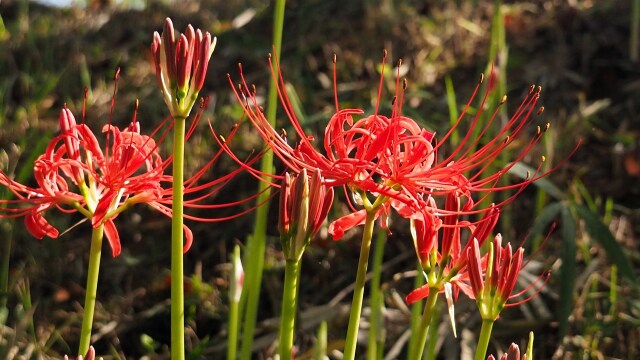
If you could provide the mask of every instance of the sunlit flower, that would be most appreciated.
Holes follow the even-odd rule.
[[[320,228],[326,218],[333,201],[333,189],[325,186],[319,170],[317,170],[309,177],[305,168],[300,174],[292,176],[286,172],[280,191],[280,199],[279,228],[281,241],[285,255],[288,260],[299,260],[306,247]]]
[[[203,86],[209,62],[216,45],[216,38],[211,36],[209,32],[203,32],[199,29],[195,30],[191,25],[187,26],[185,33],[176,38],[176,33],[170,18],[166,18],[162,35],[155,32],[151,47],[156,73],[156,78],[162,92],[164,100],[170,110],[172,116],[186,118],[189,114],[198,97],[199,92]]]
[[[121,245],[117,229],[113,221],[119,214],[135,204],[144,203],[168,216],[172,217],[172,178],[166,171],[172,162],[172,156],[164,160],[158,152],[158,143],[153,139],[156,135],[161,142],[165,137],[172,123],[166,119],[149,137],[141,133],[136,111],[129,126],[121,130],[109,123],[101,129],[105,136],[104,150],[94,133],[85,123],[77,124],[72,112],[66,107],[61,111],[60,120],[61,134],[51,140],[44,153],[35,160],[33,173],[37,186],[28,186],[15,181],[0,170],[0,184],[9,188],[17,199],[11,200],[0,200],[0,216],[6,218],[24,217],[27,230],[36,238],[41,239],[45,236],[57,238],[60,232],[44,218],[43,214],[54,207],[64,213],[80,212],[96,228],[102,225],[114,257],[121,253]],[[202,204],[205,200],[216,194],[241,168],[207,182],[198,182],[225,151],[219,150],[206,165],[184,182],[185,192],[189,197],[185,199],[185,206],[194,209],[213,209],[238,205],[241,201],[224,204]],[[251,209],[226,217],[204,218],[186,214],[184,218],[201,221],[220,221],[243,214]],[[190,247],[193,237],[190,229],[185,225],[185,252]],[[199,111],[187,133],[187,138],[191,136],[202,115]],[[238,127],[234,127],[227,140],[232,139]],[[223,142],[214,134],[218,143]],[[256,159],[249,159],[249,165]]]
[[[447,198],[442,218],[432,213],[420,212],[422,216],[412,220],[411,232],[418,258],[427,281],[425,285],[413,291],[406,297],[406,301],[410,304],[427,297],[431,289],[436,289],[440,292],[444,292],[445,284],[449,283],[453,285],[455,298],[461,290],[466,294],[471,294],[471,289],[468,284],[468,261],[467,252],[473,243],[469,240],[463,245],[461,239],[463,233],[480,244],[484,243],[490,236],[499,218],[499,209],[494,205],[490,205],[479,220],[475,222],[460,219],[460,213],[455,213],[460,206],[459,199],[451,193]]]
[[[481,80],[456,123],[444,136],[437,137],[435,133],[422,128],[416,121],[402,114],[402,106],[406,82],[397,80],[392,112],[389,117],[379,114],[383,82],[381,77],[376,108],[373,114],[357,119],[365,113],[359,109],[340,109],[338,100],[334,58],[334,80],[335,112],[327,124],[323,141],[323,152],[317,148],[314,138],[306,134],[287,95],[285,83],[278,64],[270,64],[278,85],[277,89],[284,110],[299,140],[296,144],[290,144],[285,136],[270,126],[261,108],[254,88],[247,84],[240,68],[241,81],[238,87],[233,87],[237,97],[244,106],[245,112],[261,136],[292,172],[321,170],[328,186],[343,186],[350,196],[352,213],[331,224],[330,231],[337,240],[350,228],[364,222],[366,211],[356,209],[370,195],[374,197],[378,216],[385,219],[391,207],[409,219],[419,212],[436,213],[431,200],[453,193],[458,197],[464,197],[463,206],[455,213],[470,215],[485,212],[476,205],[496,191],[515,190],[494,206],[498,208],[509,203],[529,184],[550,172],[540,172],[542,162],[528,178],[512,184],[503,185],[500,180],[515,164],[524,159],[539,141],[549,124],[537,128],[536,134],[526,140],[528,126],[543,109],[537,107],[541,88],[532,87],[508,122],[495,133],[490,129],[494,128],[499,108],[506,102],[506,96],[481,128],[479,124],[489,93],[489,89],[484,95],[477,111],[466,127],[466,131],[457,147],[440,159],[438,153],[454,131],[467,119],[467,112],[481,85]],[[519,150],[507,150],[514,153],[511,162],[496,170],[495,161],[502,152],[524,142]],[[457,214],[437,212],[438,217]]]
[[[376,203],[377,215],[385,220],[391,207],[409,216],[410,212],[405,207],[418,205],[414,198],[405,191],[402,185],[395,181],[399,174],[408,173],[417,169],[423,170],[431,165],[435,156],[431,143],[434,134],[422,128],[412,119],[402,116],[398,99],[390,118],[379,114],[376,108],[375,114],[356,120],[354,116],[362,115],[363,111],[359,109],[339,109],[336,92],[336,113],[332,116],[327,125],[324,138],[324,153],[316,149],[313,137],[307,135],[295,114],[285,92],[284,80],[280,74],[278,91],[283,105],[300,141],[296,146],[288,144],[287,139],[270,126],[258,102],[256,93],[248,87],[241,72],[242,81],[236,95],[243,104],[248,117],[255,126],[262,137],[291,171],[299,173],[305,169],[310,172],[320,170],[328,186],[343,186],[353,197],[355,205],[361,205],[367,195],[372,195],[378,199]],[[330,231],[336,239],[340,238],[346,230],[363,222],[366,215],[364,211],[358,211],[353,204],[353,213],[342,218],[331,224]]]
[[[480,254],[480,249],[477,240],[473,239],[473,245],[467,250],[469,281],[471,288],[470,297],[476,300],[482,319],[486,320],[495,321],[499,316],[504,307],[520,304],[529,300],[539,292],[538,280],[546,281],[549,275],[548,273],[538,279],[526,289],[516,294],[512,294],[523,266],[524,249],[520,247],[514,253],[509,242],[502,248],[502,237],[499,233],[490,244],[488,252],[483,258]],[[509,304],[507,302],[526,293],[538,285],[538,290],[526,299]]]

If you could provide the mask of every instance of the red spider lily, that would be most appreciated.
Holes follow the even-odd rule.
[[[311,172],[318,170],[323,174],[327,186],[343,186],[354,194],[357,202],[369,194],[386,199],[379,207],[376,213],[384,218],[388,214],[390,205],[407,216],[412,213],[406,207],[416,205],[417,201],[406,192],[401,185],[395,181],[396,173],[428,168],[435,157],[431,143],[434,134],[423,129],[413,120],[400,114],[400,105],[395,106],[391,117],[375,114],[356,121],[353,115],[360,115],[364,112],[359,109],[339,109],[336,96],[336,112],[329,121],[325,132],[324,147],[326,155],[317,150],[314,146],[312,137],[306,135],[294,113],[290,102],[285,93],[285,82],[279,73],[278,92],[285,110],[297,134],[301,140],[297,146],[293,147],[270,126],[262,110],[259,106],[255,91],[250,90],[240,68],[241,80],[239,90],[234,90],[239,101],[244,104],[245,112],[262,137],[292,172],[300,173],[305,169]],[[330,227],[330,231],[336,239],[340,238],[346,230],[363,222],[365,218],[365,212],[354,209],[354,213],[336,221]]]
[[[520,304],[529,300],[541,290],[539,288],[533,295],[526,299],[512,304],[507,304],[508,300],[518,297],[537,285],[537,281],[521,292],[512,294],[514,288],[523,265],[524,250],[521,246],[514,254],[509,242],[503,249],[501,243],[503,238],[498,234],[490,245],[490,250],[485,256],[481,257],[478,243],[474,238],[473,245],[467,250],[469,279],[471,291],[468,295],[475,299],[483,319],[494,321],[498,318],[500,313],[505,306],[511,306]]]
[[[150,136],[141,135],[136,106],[132,122],[127,128],[121,130],[109,124],[104,126],[103,131],[106,135],[106,145],[103,150],[97,138],[85,123],[78,124],[70,110],[65,107],[61,112],[60,118],[61,134],[51,140],[44,153],[37,158],[34,165],[34,177],[38,187],[27,186],[14,181],[5,173],[0,170],[0,184],[9,188],[17,199],[13,200],[0,200],[1,217],[8,218],[25,217],[26,228],[34,237],[41,239],[45,236],[56,238],[60,232],[43,217],[45,211],[55,208],[65,213],[78,212],[90,220],[94,229],[103,224],[106,236],[112,249],[113,256],[119,255],[121,250],[119,235],[113,220],[122,212],[135,204],[144,203],[168,216],[172,217],[172,177],[165,171],[172,163],[172,157],[163,160],[158,151],[159,143],[164,139],[172,124],[167,118]],[[204,200],[214,195],[239,172],[240,168],[214,180],[202,183],[198,182],[225,151],[219,150],[205,166],[184,182],[185,192],[185,207],[196,209],[214,209],[238,205],[253,198],[222,204],[202,204]],[[185,214],[186,219],[209,222],[220,221],[240,216],[251,209],[227,217],[205,218]],[[187,139],[192,135],[203,114],[199,110],[187,133]],[[191,245],[193,237],[190,229],[185,225],[185,252]],[[228,136],[228,142],[237,130],[237,125]],[[201,110],[206,106],[206,100],[201,103]],[[255,157],[248,160],[248,164],[255,162]],[[154,141],[154,136],[159,136],[159,142]]]
[[[162,35],[155,32],[151,48],[156,74],[156,79],[161,90],[165,101],[171,112],[172,116],[186,118],[189,114],[198,97],[199,92],[203,86],[209,62],[216,45],[216,38],[211,36],[209,32],[203,32],[199,29],[195,30],[192,26],[188,25],[184,34],[180,35],[177,41],[173,24],[170,18],[166,18]]]
[[[484,95],[479,108],[460,144],[444,159],[438,160],[437,152],[466,116],[467,111],[480,88],[481,79],[458,121],[436,144],[435,134],[420,127],[414,120],[402,115],[402,105],[406,83],[397,81],[393,110],[390,117],[378,114],[383,82],[381,77],[375,114],[357,120],[353,118],[364,113],[361,109],[340,109],[338,103],[335,64],[334,58],[334,91],[336,111],[327,124],[323,141],[324,153],[316,148],[313,137],[307,135],[295,114],[291,103],[286,94],[285,83],[278,64],[273,64],[270,59],[272,74],[277,79],[280,101],[300,141],[295,146],[288,143],[287,139],[270,126],[258,102],[255,89],[247,84],[240,68],[241,83],[234,90],[248,117],[269,146],[292,172],[320,169],[329,186],[343,186],[357,198],[371,194],[386,201],[378,209],[378,215],[386,215],[390,205],[407,218],[420,211],[429,212],[430,199],[453,193],[466,198],[463,209],[456,210],[458,214],[476,214],[484,211],[476,205],[490,193],[515,189],[514,193],[495,207],[500,207],[510,202],[529,184],[552,171],[540,173],[540,166],[530,178],[511,185],[498,185],[499,180],[531,151],[542,135],[548,124],[537,132],[517,154],[511,163],[494,173],[487,174],[488,170],[500,154],[523,136],[534,116],[543,110],[536,108],[541,89],[533,87],[509,121],[497,134],[489,139],[484,139],[493,125],[502,102],[482,129],[477,129],[480,117],[489,94],[489,89]],[[330,229],[335,238],[340,238],[344,231],[363,222],[365,217],[365,211],[357,211],[352,205],[353,213],[333,223]],[[439,211],[438,216],[447,215]]]
[[[467,252],[473,243],[469,241],[462,247],[461,235],[464,229],[468,230],[469,238],[483,244],[492,232],[499,218],[499,209],[493,204],[485,211],[482,218],[476,222],[459,219],[460,213],[455,211],[460,209],[459,197],[454,194],[448,194],[446,201],[446,205],[442,219],[433,213],[421,212],[419,218],[412,219],[412,234],[417,255],[424,272],[429,281],[423,286],[409,293],[406,298],[407,303],[411,304],[428,296],[430,289],[436,288],[444,292],[444,285],[449,282],[454,286],[456,299],[460,290],[467,294],[471,292],[468,282],[468,273],[467,269],[468,261]],[[430,208],[435,209],[435,203]]]
[[[333,201],[333,188],[327,188],[324,184],[319,170],[315,171],[310,178],[305,169],[295,177],[286,172],[280,194],[280,205],[279,228],[281,241],[286,258],[290,260],[299,260],[304,250],[315,234],[319,231],[322,224],[326,218]]]

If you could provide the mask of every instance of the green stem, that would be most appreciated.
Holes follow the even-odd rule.
[[[279,340],[279,347],[280,359],[291,359],[291,352],[293,347],[294,329],[297,303],[296,294],[300,261],[298,260],[287,260],[285,267],[285,274],[283,294],[282,305]]]
[[[317,332],[317,338],[314,355],[314,360],[323,360],[328,358],[327,355],[327,321],[322,321],[319,326]]]
[[[185,128],[186,118],[175,117],[173,148],[173,187],[171,257],[171,358],[174,360],[184,359],[185,355],[184,330],[184,301],[183,248],[184,244],[183,215],[184,150]]]
[[[343,359],[348,360],[353,360],[355,356],[360,319],[364,294],[364,289],[365,283],[372,237],[375,218],[376,208],[367,211],[362,237],[362,241],[358,264],[358,266],[349,322],[345,344],[345,349]]]
[[[101,225],[93,229],[90,251],[85,298],[84,310],[78,355],[84,356],[87,352],[89,348],[97,293],[97,288],[100,264],[104,226]]]
[[[243,334],[241,352],[241,359],[247,359],[251,358],[260,293],[266,243],[266,233],[268,213],[268,205],[257,208],[253,235],[248,238],[245,264],[247,264],[246,283],[242,294],[241,307],[244,311]],[[285,7],[286,0],[276,0],[274,12],[273,38],[274,56],[279,60],[281,49]],[[267,110],[267,118],[271,126],[275,128],[275,123],[277,104],[277,79],[271,79],[268,97]],[[261,171],[265,174],[273,174],[273,153],[269,151],[264,153],[261,162]],[[270,191],[266,190],[267,185],[260,181],[259,190],[261,194],[257,199],[257,204],[263,204],[269,199]]]
[[[422,302],[418,301],[412,305],[411,311],[411,315],[410,328],[412,334],[417,334],[422,312]],[[413,289],[417,289],[421,287],[424,283],[423,269],[419,262],[417,265],[417,275],[414,280]],[[409,340],[408,349],[408,355],[407,359],[411,360],[415,358],[413,351],[415,351],[417,339],[415,336],[411,336]]]
[[[475,355],[474,360],[482,360],[486,359],[486,354],[488,347],[494,321],[488,320],[483,320],[481,330],[479,337],[478,344]]]
[[[242,277],[242,266],[240,260],[240,245],[235,245],[231,261],[233,266],[231,271],[229,293],[229,321],[228,328],[227,351],[227,360],[236,360],[237,356],[238,334],[240,293],[241,294],[242,280],[237,277]]]
[[[442,306],[435,306],[432,317],[428,334],[427,342],[425,348],[426,353],[424,357],[425,360],[436,360],[436,347],[438,340],[438,331]]]
[[[235,301],[231,301],[229,305],[229,318],[228,333],[229,331],[227,354],[227,360],[235,360],[237,356],[237,346],[238,324],[238,307],[239,303]]]
[[[382,291],[380,287],[382,266],[386,236],[386,230],[380,229],[377,234],[374,245],[372,269],[373,276],[371,281],[370,302],[370,306],[371,310],[369,336],[367,348],[367,359],[372,360],[383,358],[378,356],[383,349],[382,314],[384,303]]]
[[[438,293],[439,289],[436,287],[430,287],[429,292],[420,324],[417,329],[418,331],[416,335],[417,340],[414,342],[415,348],[411,353],[415,355],[414,359],[422,359],[425,345],[426,343],[428,331],[430,327],[432,317],[437,303]]]

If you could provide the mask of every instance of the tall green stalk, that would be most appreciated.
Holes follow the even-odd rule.
[[[376,208],[369,208],[367,213],[362,236],[362,241],[359,258],[355,285],[346,339],[343,359],[347,360],[351,360],[355,359],[355,355],[361,315],[368,262],[375,220]]]
[[[173,162],[173,200],[172,209],[173,213],[172,220],[171,259],[171,358],[175,360],[185,359],[184,318],[184,277],[183,273],[184,269],[183,252],[184,241],[183,218],[183,199],[184,191],[183,187],[184,171],[184,150],[186,118],[174,117]]]
[[[435,305],[433,312],[432,317],[427,336],[427,340],[425,348],[424,360],[436,360],[436,347],[438,340],[438,331],[442,306]]]
[[[314,360],[323,360],[327,358],[327,331],[328,333],[327,326],[327,321],[322,321],[318,328],[316,337],[317,337],[314,354]]]
[[[423,354],[432,318],[437,302],[439,288],[435,287],[430,287],[422,318],[417,330],[416,337],[416,341],[414,342],[415,348],[410,352],[415,355],[414,359],[422,359]]]
[[[422,301],[418,301],[412,304],[411,311],[411,317],[410,326],[411,334],[416,334],[421,321],[422,307]],[[424,283],[423,269],[419,262],[417,265],[417,275],[414,280],[413,289],[420,288]],[[416,347],[417,337],[412,335],[409,339],[408,346],[407,359],[410,360],[416,359],[413,353]]]
[[[243,332],[241,359],[250,359],[252,350],[262,277],[266,244],[266,233],[268,213],[268,206],[264,205],[257,209],[253,235],[248,238],[245,262],[246,266],[246,285],[242,294],[241,307],[244,311]],[[278,60],[280,57],[286,0],[276,0],[274,12],[273,39],[274,55]],[[271,126],[275,128],[275,121],[277,105],[277,84],[276,79],[271,79],[268,97],[267,110],[267,118]],[[261,159],[261,171],[266,174],[273,174],[273,152],[267,151]],[[262,194],[257,198],[257,204],[262,204],[268,200],[270,193],[265,183],[260,182],[258,191]]]
[[[486,359],[486,355],[494,321],[490,320],[483,320],[481,330],[475,355],[474,360],[482,360]]]
[[[101,225],[93,229],[90,250],[90,255],[88,267],[86,290],[82,326],[81,330],[78,354],[82,355],[86,354],[89,348],[94,314],[97,292],[97,287],[99,274],[104,226]]]
[[[280,359],[290,359],[292,358],[291,354],[293,346],[294,329],[297,303],[296,299],[298,276],[301,260],[287,260],[285,267],[285,274],[281,316],[279,339],[279,347]]]
[[[382,291],[380,287],[382,267],[384,251],[384,247],[386,240],[386,230],[379,229],[374,245],[373,261],[372,266],[373,277],[371,281],[370,304],[371,313],[370,316],[370,323],[369,336],[367,350],[367,359],[370,360],[382,359],[382,354],[384,346],[383,327],[383,323],[382,319],[383,315],[384,301]]]
[[[243,282],[241,278],[242,276],[242,265],[240,261],[240,245],[235,245],[232,257],[232,270],[230,278],[229,301],[229,319],[228,330],[227,353],[227,360],[236,360],[237,356],[238,327],[239,321],[239,307],[241,288]]]

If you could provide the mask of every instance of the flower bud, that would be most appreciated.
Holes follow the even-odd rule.
[[[162,35],[154,33],[151,48],[156,75],[156,79],[160,87],[166,104],[174,117],[187,118],[203,86],[209,62],[215,47],[216,39],[207,32],[203,33],[200,29],[196,30],[189,24],[184,33],[177,37],[171,20],[166,18]]]
[[[314,172],[312,176],[308,176],[304,168],[301,173],[296,175],[285,174],[280,195],[280,213],[278,227],[280,231],[283,250],[288,260],[299,260],[302,254],[314,235],[318,232],[327,215],[333,200],[333,189],[325,186],[319,171]]]

